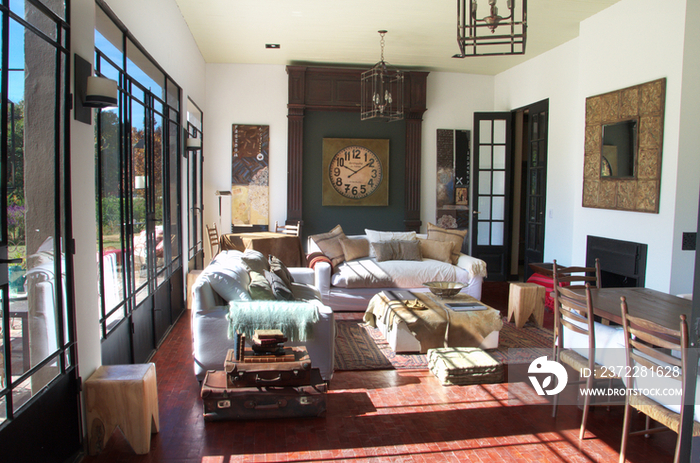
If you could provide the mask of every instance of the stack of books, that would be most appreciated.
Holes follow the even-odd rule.
[[[276,354],[283,350],[284,344],[287,340],[287,339],[280,330],[276,330],[255,330],[251,340],[251,346],[254,354]]]

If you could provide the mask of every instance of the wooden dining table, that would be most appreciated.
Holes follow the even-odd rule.
[[[277,257],[288,267],[300,267],[305,266],[305,260],[301,244],[300,238],[296,236],[266,231],[258,232],[230,233],[221,235],[220,240],[220,250],[235,250],[244,251],[247,249],[251,249],[259,251],[266,257],[271,255]]]
[[[592,303],[594,308],[594,314],[602,318],[618,324],[622,325],[621,296],[625,297],[627,302],[629,314],[654,322],[662,326],[675,330],[679,330],[680,315],[686,315],[688,321],[690,321],[693,301],[648,288],[628,287],[619,287],[617,288],[591,288]],[[576,289],[575,291],[583,293],[584,289]]]

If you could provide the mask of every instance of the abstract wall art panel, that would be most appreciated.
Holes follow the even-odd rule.
[[[231,188],[232,225],[269,225],[269,125],[247,125],[233,124],[232,129],[232,184]]]

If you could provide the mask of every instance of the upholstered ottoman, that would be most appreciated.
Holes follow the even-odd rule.
[[[455,348],[445,348],[429,349],[427,353],[428,365],[431,372],[440,380],[443,385],[464,385],[494,383],[502,382],[504,377],[503,365],[480,348],[466,347],[457,347]]]

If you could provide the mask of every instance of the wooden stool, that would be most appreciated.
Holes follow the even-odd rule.
[[[159,427],[158,403],[155,364],[145,364],[100,366],[96,371],[84,384],[85,389],[89,446],[88,450],[90,455],[98,454],[118,426],[136,454],[147,454],[150,450],[151,433],[158,433]]]
[[[532,317],[538,326],[543,326],[545,295],[545,287],[534,283],[518,283],[510,282],[508,309],[508,322],[514,317],[516,326],[521,329],[528,319]]]
[[[187,273],[187,293],[186,297],[187,303],[187,309],[191,311],[192,299],[193,299],[192,294],[192,287],[195,282],[197,278],[202,272],[202,270],[192,270]]]

